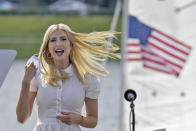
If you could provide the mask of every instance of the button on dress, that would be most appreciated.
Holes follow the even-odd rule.
[[[60,84],[60,87],[55,87],[49,84],[41,79],[41,75],[39,67],[39,59],[34,56],[30,58],[28,62],[33,61],[38,68],[38,69],[34,77],[31,82],[30,87],[30,91],[33,92],[37,92],[36,100],[37,106],[37,124],[34,129],[34,131],[81,131],[80,126],[76,124],[68,125],[62,122],[55,117],[58,115],[64,115],[60,113],[63,112],[70,112],[78,114],[81,114],[81,111],[84,104],[85,97],[93,99],[97,99],[99,95],[100,91],[100,85],[96,77],[88,76],[88,86],[84,86],[79,80],[72,70],[72,65],[68,65],[70,66],[63,70],[69,74],[70,78],[64,82],[65,81],[58,81],[58,84]]]

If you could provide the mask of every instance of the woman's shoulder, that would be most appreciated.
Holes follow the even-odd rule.
[[[99,82],[99,78],[96,76],[90,75],[88,75],[86,76],[87,82]]]
[[[87,88],[90,88],[95,87],[93,88],[98,87],[100,86],[100,81],[99,77],[91,75],[87,75],[86,78],[87,84]]]
[[[86,86],[85,91],[85,97],[87,97],[93,99],[97,99],[100,93],[100,83],[98,77],[92,75],[88,75],[87,78],[88,85]]]

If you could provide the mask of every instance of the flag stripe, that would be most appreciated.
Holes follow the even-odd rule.
[[[126,56],[127,61],[132,61],[133,62],[134,61],[139,62],[137,61],[141,61],[141,48],[139,43],[136,43],[140,41],[137,39],[128,39],[127,42],[127,46],[126,50],[127,54],[127,58]]]
[[[177,72],[181,72],[180,71],[182,68],[182,66],[177,65],[174,63],[167,60],[160,59],[160,57],[159,56],[151,55],[147,53],[143,53],[144,55],[143,56],[143,60],[150,61],[150,62],[165,66],[171,66],[169,67],[173,69]],[[166,65],[167,62],[168,65]]]
[[[141,47],[137,46],[139,47],[133,46],[134,47],[129,46],[125,49],[128,51],[141,51]]]
[[[168,63],[171,67],[172,65],[172,69],[173,68],[176,70],[178,70],[178,73],[183,67],[172,62],[167,60],[168,59],[160,58],[160,56],[157,56],[153,54],[154,55],[150,55],[153,53],[148,54],[150,53],[146,52],[146,53],[142,53],[144,58],[146,58],[150,59],[154,61],[156,61],[160,63],[162,63],[162,65],[167,65],[164,63]]]
[[[135,43],[140,45],[140,42],[138,38],[130,38],[132,39],[127,39],[127,43]]]
[[[160,51],[158,52],[161,52],[165,54],[165,57],[169,58],[172,58],[176,60],[176,61],[180,61],[184,63],[186,60],[183,59],[165,50],[150,42],[149,43],[150,47],[156,48],[156,49]],[[169,57],[167,57],[167,56],[168,56]]]
[[[127,61],[141,61],[141,58],[127,58]]]
[[[128,54],[140,54],[142,52],[140,51],[127,51]]]
[[[184,55],[188,56],[189,53],[184,51],[181,49],[179,49],[179,48],[168,43],[155,36],[151,35],[152,38],[157,40],[158,41],[159,41],[164,44],[168,46],[169,47],[170,47],[175,50],[179,51],[179,52],[184,54]]]
[[[127,46],[131,46],[132,47],[136,46],[136,47],[141,45],[138,43],[128,43]]]
[[[178,68],[178,67],[172,64],[168,63],[167,62],[167,66],[169,66],[172,70],[173,68],[173,71],[180,73],[180,72],[182,68]]]
[[[166,73],[171,74],[171,71],[169,70],[167,70],[169,69],[164,67],[166,66],[158,66],[155,64],[149,62],[145,62],[144,65],[144,67],[152,69],[158,71]]]
[[[151,54],[147,52],[143,52],[142,55],[143,53],[143,57],[151,58],[152,59],[156,61],[163,62],[164,63],[163,59],[158,56],[154,55]]]
[[[165,43],[161,43],[161,42],[151,38],[149,38],[150,43],[152,43],[161,49],[170,53],[171,54],[172,54],[177,57],[181,59],[184,59],[184,62],[187,57],[186,55],[182,54],[182,53],[172,49],[173,48],[171,48],[167,46],[163,44]]]
[[[184,62],[182,62],[177,59],[175,59],[164,53],[159,51],[158,49],[154,48],[152,48],[152,51],[156,53],[163,59],[163,57],[165,61],[166,60],[174,63],[178,65],[183,66],[184,64]]]
[[[165,63],[158,61],[157,61],[154,59],[149,58],[144,56],[143,59],[143,60],[147,61],[158,64],[159,65],[165,65]]]
[[[154,53],[148,49],[144,47],[142,47],[142,52],[149,54],[153,56],[157,56],[158,55]]]
[[[170,39],[176,43],[177,44],[182,45],[180,46],[185,47],[189,50],[187,51],[191,50],[191,47],[175,39],[174,39],[171,37],[163,33],[158,30],[155,29],[154,31],[162,35],[163,36],[164,36]]]
[[[154,32],[153,30],[152,35],[157,37],[166,42],[176,47],[185,51],[185,52],[189,52],[190,50],[188,47],[190,46],[184,46],[184,44],[180,44],[172,39],[170,39],[170,38],[163,35],[159,32],[155,31]]]
[[[162,73],[172,74],[176,76],[179,76],[179,73],[174,71],[169,71],[168,68],[165,68],[160,66],[154,65],[151,63],[146,63],[148,64],[144,64],[144,67],[157,71],[164,72]]]
[[[164,62],[166,62],[178,68],[182,69],[184,67],[181,65],[177,64],[172,61],[170,61],[167,59],[162,58],[166,61]]]

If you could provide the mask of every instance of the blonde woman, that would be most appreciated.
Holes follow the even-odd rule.
[[[98,118],[98,98],[100,91],[100,86],[96,76],[102,76],[108,73],[99,62],[104,60],[104,56],[108,56],[112,58],[119,58],[119,55],[113,52],[119,49],[115,44],[108,42],[107,38],[114,37],[118,33],[114,32],[94,32],[86,34],[73,32],[66,24],[56,24],[50,26],[45,33],[38,57],[33,56],[27,63],[25,67],[22,82],[21,92],[16,109],[17,118],[19,122],[24,123],[30,116],[32,111],[34,100],[36,99],[38,111],[38,120],[34,131],[81,131],[80,126],[88,128],[93,128],[96,126]],[[86,107],[86,115],[82,117],[81,112],[84,102]]]

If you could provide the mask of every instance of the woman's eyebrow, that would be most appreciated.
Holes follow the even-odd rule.
[[[48,38],[51,39],[56,39],[56,37],[50,37],[52,38]]]

